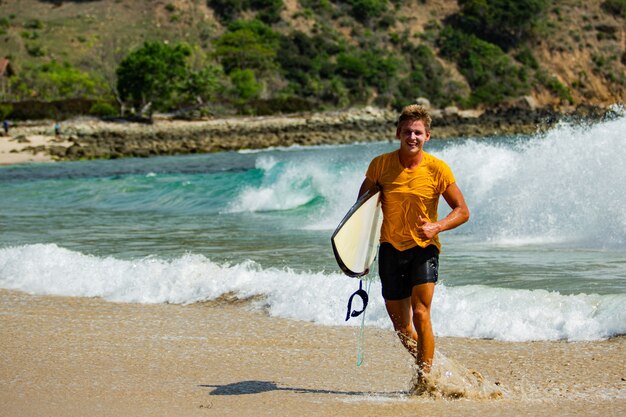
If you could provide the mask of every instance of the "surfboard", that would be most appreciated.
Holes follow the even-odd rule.
[[[372,263],[376,257],[382,221],[381,196],[379,187],[374,187],[361,196],[344,217],[335,230],[331,238],[334,255],[339,266],[346,275],[353,277],[360,277],[368,274]]]

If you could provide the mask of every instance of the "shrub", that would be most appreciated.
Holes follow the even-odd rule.
[[[247,2],[246,0],[208,0],[207,3],[209,6],[213,8],[214,12],[218,18],[224,22],[230,22],[244,9]]]
[[[602,3],[602,8],[609,13],[619,17],[626,18],[626,0],[607,0]]]
[[[330,79],[336,76],[337,67],[334,61],[337,54],[342,53],[345,48],[339,39],[330,31],[324,31],[317,35],[310,36],[301,32],[295,32],[281,37],[279,49],[281,53],[276,56],[276,61],[280,68],[282,76],[290,83],[286,93],[295,94],[301,97],[314,97],[320,100],[324,101],[323,97],[330,88]],[[333,103],[336,98],[332,98]]]
[[[254,72],[250,69],[237,69],[230,74],[230,78],[233,85],[236,98],[241,102],[245,102],[257,98],[262,90],[262,85],[258,83]]]
[[[276,50],[279,44],[279,37],[265,24],[257,20],[250,21],[235,21],[229,26],[229,30],[216,40],[216,55],[221,62],[226,74],[238,69],[250,68],[262,71],[271,69],[275,67],[274,60],[277,54]]]
[[[280,13],[284,7],[283,0],[249,0],[250,7],[258,12],[258,18],[264,22],[269,23],[274,23],[280,21]]]
[[[467,34],[447,26],[442,32],[439,41],[442,55],[456,62],[460,72],[464,75],[472,89],[469,105],[484,104],[493,105],[507,98],[517,96],[526,92],[528,88],[525,72],[513,64],[510,59],[498,46],[480,39],[474,35]]]
[[[405,52],[410,58],[409,64],[410,64],[409,74],[400,80],[399,90],[399,94],[394,106],[400,108],[413,102],[417,97],[427,97],[434,106],[443,107],[453,101],[453,95],[446,82],[447,78],[447,74],[444,68],[437,60],[435,55],[430,48],[424,45],[414,47],[409,47]]]
[[[483,39],[496,44],[505,49],[515,45],[532,34],[538,23],[545,16],[550,0],[457,0],[461,10],[458,16],[458,25],[468,33],[473,33]]]
[[[224,87],[222,83],[223,75],[221,67],[210,65],[204,67],[195,71],[191,71],[188,75],[181,83],[175,92],[176,96],[176,104],[194,104],[205,103],[211,101],[222,91]]]
[[[47,102],[43,101],[30,100],[26,101],[19,101],[12,103],[13,107],[11,118],[18,120],[26,120],[50,118],[62,119],[80,115],[88,114],[90,109],[94,102],[93,100],[83,99],[66,99]]]
[[[32,19],[25,22],[24,27],[28,29],[42,29],[43,27],[43,23],[38,19]]]
[[[552,76],[548,76],[544,71],[539,71],[537,74],[537,78],[541,83],[545,87],[550,91],[558,96],[560,100],[564,102],[573,103],[574,101],[570,91],[568,87],[561,83],[557,78]]]
[[[88,97],[94,94],[97,90],[98,84],[91,75],[79,70],[67,62],[62,64],[54,61],[38,65],[26,65],[16,76],[11,78],[11,90],[17,98],[37,96],[40,100],[50,100],[77,97]]]
[[[533,54],[530,48],[524,45],[515,55],[515,59],[522,64],[535,70],[539,69],[539,64]]]
[[[387,9],[388,5],[386,0],[348,0],[351,5],[352,15],[358,20],[362,22],[366,23],[373,19],[381,16]]]
[[[107,102],[95,102],[91,107],[89,111],[90,114],[95,116],[102,117],[110,117],[118,115],[118,110],[111,104]]]
[[[315,109],[315,105],[311,101],[298,97],[290,96],[288,97],[280,97],[262,100],[258,99],[249,101],[247,104],[255,115],[269,115],[279,113],[293,113],[311,111]]]
[[[314,11],[318,14],[325,16],[331,14],[333,11],[333,3],[329,0],[300,0],[299,2],[304,9],[310,11]]]
[[[27,52],[30,56],[35,57],[42,57],[46,55],[46,51],[44,47],[42,45],[38,44],[27,44],[26,47]]]
[[[214,11],[221,21],[227,23],[233,21],[245,10],[253,10],[257,11],[257,17],[262,21],[268,23],[274,23],[280,20],[280,12],[284,7],[283,0],[208,0],[208,4]]]
[[[372,87],[376,89],[378,93],[389,92],[392,81],[396,79],[399,63],[395,57],[391,56],[383,51],[382,50],[356,50],[343,52],[337,55],[336,70],[336,74],[342,78],[344,84],[348,89],[352,97],[359,101],[364,101],[368,99],[371,92],[367,87]]]
[[[13,110],[13,106],[9,103],[2,103],[4,104],[0,104],[0,120],[4,120],[5,119],[10,115]]]

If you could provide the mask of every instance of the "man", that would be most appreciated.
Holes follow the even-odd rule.
[[[432,364],[435,342],[430,319],[431,302],[438,277],[438,257],[441,247],[438,237],[439,233],[452,229],[466,222],[469,218],[469,209],[450,169],[446,163],[425,152],[423,148],[430,138],[430,128],[431,118],[426,109],[417,105],[411,105],[404,108],[398,120],[396,136],[400,141],[399,149],[372,159],[360,189],[359,196],[376,185],[382,189],[382,201],[383,219],[378,260],[383,296],[388,314],[402,343],[415,358],[420,374],[429,372]],[[437,207],[441,194],[452,210],[445,218],[438,220]]]

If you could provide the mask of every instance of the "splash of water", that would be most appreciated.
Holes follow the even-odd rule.
[[[505,396],[506,390],[497,382],[493,382],[488,380],[479,372],[475,370],[470,370],[452,359],[437,351],[433,363],[430,373],[423,373],[416,366],[414,369],[414,375],[412,379],[409,391],[411,395],[420,396],[426,396],[434,398],[457,399],[463,398],[468,399],[499,399]]]

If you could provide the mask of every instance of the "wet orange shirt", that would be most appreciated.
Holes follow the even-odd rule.
[[[369,180],[378,184],[382,189],[382,199],[383,221],[380,241],[390,243],[397,249],[401,251],[417,246],[425,247],[434,244],[440,251],[441,247],[438,237],[428,240],[423,240],[418,237],[416,231],[420,216],[430,222],[436,222],[438,218],[437,210],[440,195],[455,181],[452,171],[445,162],[427,153],[423,152],[423,159],[417,167],[412,169],[404,168],[400,162],[398,149],[396,151],[381,155],[373,159],[367,171],[366,176]]]

